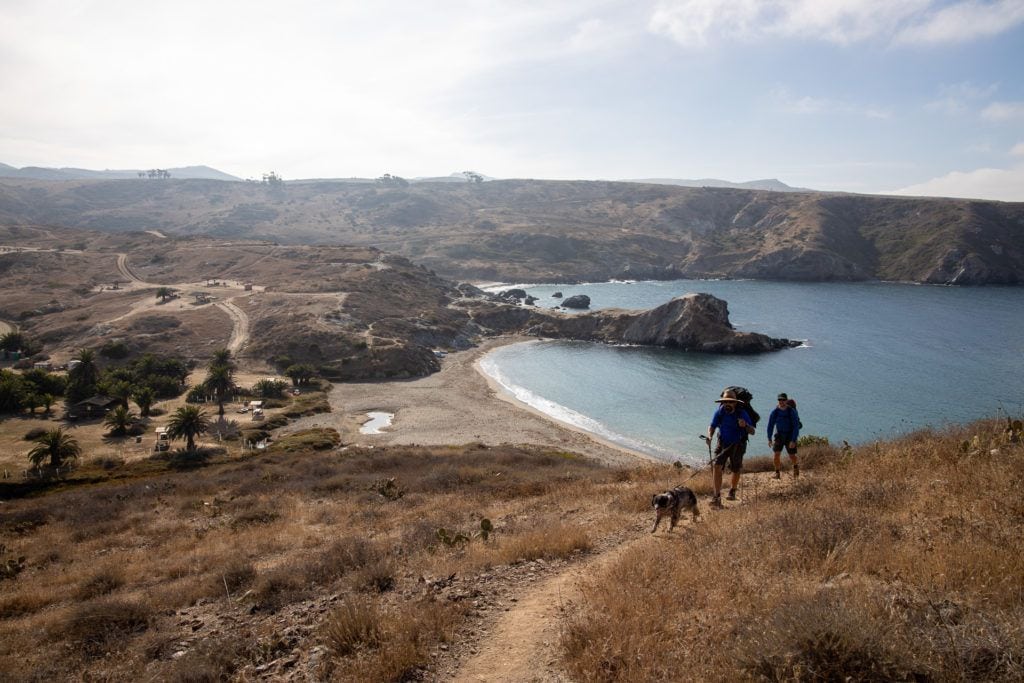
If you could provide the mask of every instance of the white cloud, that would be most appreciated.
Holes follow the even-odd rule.
[[[1020,0],[998,0],[994,2],[985,2],[978,0],[967,0],[941,9],[931,14],[922,22],[904,28],[896,37],[896,42],[907,43],[940,44],[961,43],[998,34],[1011,28],[1024,21],[1024,3]]]
[[[995,83],[986,85],[981,85],[970,82],[962,82],[954,84],[944,84],[939,87],[939,98],[926,104],[925,108],[930,111],[937,111],[949,114],[964,114],[978,101],[990,98],[998,90],[999,84]]]
[[[1024,201],[1024,164],[1006,169],[984,168],[966,172],[955,172],[918,184],[893,191],[887,194],[913,196],[936,196],[995,200],[1019,202]]]
[[[1022,142],[1017,144],[1010,150],[1010,154],[1014,156],[1024,156],[1024,142]]]
[[[699,48],[722,39],[759,40],[768,38],[803,39],[846,45],[871,40],[926,44],[955,43],[998,34],[1024,21],[1024,0],[997,0],[993,2],[966,0],[938,9],[939,0],[658,0],[650,19],[649,30],[669,37],[684,47]]]
[[[1019,120],[1024,119],[1024,102],[993,102],[982,111],[981,115],[984,119],[997,122]]]
[[[873,119],[888,119],[892,117],[891,111],[883,107],[872,105],[856,105],[846,101],[811,96],[793,94],[787,87],[781,86],[770,90],[769,97],[775,110],[790,113],[807,115],[823,113],[841,113]]]

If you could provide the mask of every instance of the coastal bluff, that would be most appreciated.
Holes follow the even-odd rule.
[[[746,354],[767,352],[798,346],[801,342],[770,337],[760,333],[736,331],[730,323],[727,302],[707,293],[682,295],[658,307],[645,311],[606,309],[589,313],[569,314],[512,306],[478,312],[474,317],[475,322],[496,332],[516,332],[538,337],[666,347],[689,351],[729,354]]]

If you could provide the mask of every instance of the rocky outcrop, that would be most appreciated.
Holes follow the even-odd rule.
[[[588,295],[574,295],[563,300],[562,307],[572,309],[589,309],[591,301]]]
[[[799,342],[773,338],[757,333],[736,331],[729,322],[727,302],[708,294],[688,294],[648,311],[603,310],[584,314],[565,314],[520,309],[483,311],[473,316],[477,323],[496,332],[518,332],[541,337],[625,344],[648,345],[711,353],[759,353],[797,346]]]

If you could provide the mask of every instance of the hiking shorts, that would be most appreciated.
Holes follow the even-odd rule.
[[[746,440],[742,440],[738,442],[724,446],[719,439],[715,451],[715,466],[724,467],[728,461],[729,471],[736,472],[740,472],[742,468],[743,457],[746,449]]]
[[[784,446],[788,454],[792,456],[797,455],[798,450],[796,446],[789,448],[789,442],[794,441],[790,435],[786,435],[777,433],[776,434],[772,443],[772,449],[774,453],[781,453]]]

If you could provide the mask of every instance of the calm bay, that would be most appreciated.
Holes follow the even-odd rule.
[[[721,356],[671,350],[558,341],[538,341],[498,348],[483,359],[480,366],[518,399],[554,417],[619,444],[667,460],[700,462],[708,456],[701,440],[722,387],[734,384],[747,386],[754,395],[753,406],[765,416],[748,452],[754,455],[769,453],[764,427],[776,393],[784,391],[797,400],[805,433],[828,437],[833,443],[861,443],[918,429],[1001,415],[1020,417],[1024,411],[1024,289],[1012,287],[957,288],[888,283],[789,283],[754,281],[673,281],[523,286],[543,307],[559,304],[553,293],[590,295],[593,308],[649,309],[687,292],[708,292],[728,302],[731,321],[736,328],[805,341],[801,347],[757,356]]]

